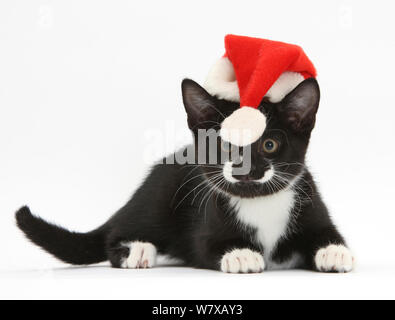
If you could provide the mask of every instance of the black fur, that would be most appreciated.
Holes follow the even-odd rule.
[[[41,219],[32,215],[27,207],[21,208],[16,214],[17,224],[29,239],[63,261],[72,264],[88,264],[109,260],[114,267],[120,267],[121,262],[128,254],[130,250],[121,243],[138,240],[150,242],[157,247],[158,252],[179,258],[188,266],[200,268],[219,269],[220,260],[224,253],[233,248],[248,248],[265,253],[259,244],[252,240],[255,229],[240,228],[235,212],[229,205],[229,201],[223,192],[206,193],[211,185],[206,183],[223,166],[219,163],[215,165],[201,165],[159,164],[153,167],[149,175],[127,204],[118,211],[104,226],[85,234],[71,232],[48,223]],[[299,199],[293,210],[290,225],[294,226],[287,237],[279,240],[272,256],[273,261],[280,263],[296,252],[303,256],[303,268],[314,269],[314,255],[318,249],[329,244],[344,244],[344,240],[333,225],[312,177],[304,164],[305,156],[318,107],[319,97],[319,88],[315,79],[308,79],[303,82],[280,103],[273,104],[263,100],[260,109],[268,118],[266,130],[261,138],[251,145],[252,155],[252,168],[249,174],[244,176],[233,176],[240,181],[235,184],[225,182],[217,187],[229,194],[246,197],[266,196],[286,187],[296,175],[302,174],[297,190]],[[183,98],[188,118],[188,124],[195,137],[195,147],[197,151],[197,129],[210,129],[219,130],[219,124],[225,116],[230,115],[240,105],[213,97],[192,80],[184,80],[182,86]],[[250,183],[250,179],[262,178],[270,162],[275,164],[283,178],[274,187],[267,184]],[[279,150],[272,155],[262,151],[262,142],[268,138],[274,138],[279,144]],[[221,142],[218,138],[218,149],[208,151],[221,153]]]
[[[105,226],[88,233],[82,233],[70,232],[58,226],[49,223],[38,217],[32,215],[28,207],[24,206],[16,214],[16,219],[18,227],[23,230],[27,237],[36,244],[66,263],[77,264],[91,264],[100,262],[106,260],[105,244],[106,232]]]

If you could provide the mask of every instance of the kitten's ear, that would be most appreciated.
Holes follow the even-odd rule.
[[[318,109],[320,97],[320,92],[318,82],[313,78],[309,78],[300,83],[297,87],[286,96],[280,104],[279,108],[285,123],[291,127],[295,132],[307,132],[313,129],[315,122],[316,113]]]
[[[183,101],[186,112],[188,116],[188,125],[191,130],[204,129],[212,128],[215,123],[216,116],[218,111],[217,111],[213,97],[203,88],[198,84],[192,80],[188,79],[184,79],[182,82],[182,91]]]

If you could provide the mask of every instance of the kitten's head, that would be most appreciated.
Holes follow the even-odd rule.
[[[246,197],[253,197],[271,194],[289,186],[304,169],[304,161],[311,133],[314,126],[319,103],[320,95],[318,83],[313,77],[302,82],[279,103],[270,103],[264,98],[258,109],[266,116],[267,121],[265,130],[259,139],[247,147],[239,148],[221,139],[220,133],[222,121],[240,107],[240,104],[218,99],[212,96],[194,81],[187,79],[183,81],[182,86],[183,99],[188,118],[188,124],[194,135],[195,147],[195,160],[201,167],[208,181],[224,192],[237,196]]]

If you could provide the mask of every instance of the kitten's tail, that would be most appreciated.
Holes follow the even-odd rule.
[[[79,265],[90,264],[101,262],[107,260],[107,256],[105,250],[105,242],[106,230],[105,225],[97,229],[87,233],[78,233],[69,231],[63,228],[47,222],[40,218],[33,215],[28,207],[24,206],[15,213],[17,225],[33,243],[41,247],[59,259],[67,263]]]

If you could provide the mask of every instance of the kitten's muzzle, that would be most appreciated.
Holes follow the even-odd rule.
[[[270,167],[264,168],[258,168],[254,165],[252,165],[249,173],[245,175],[233,175],[233,179],[234,178],[240,182],[256,182],[260,180],[264,177],[266,172],[270,170]]]

